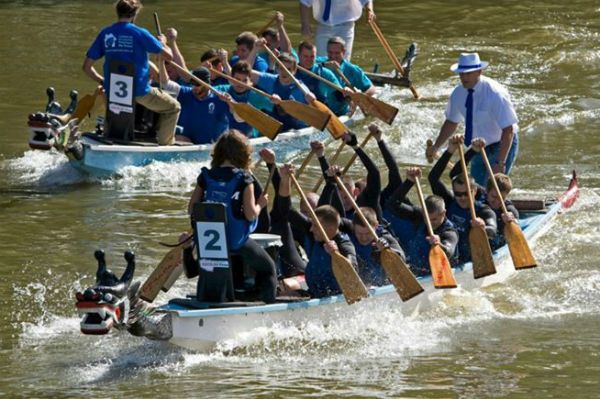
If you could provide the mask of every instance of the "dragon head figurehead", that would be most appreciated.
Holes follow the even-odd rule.
[[[130,306],[130,298],[129,293],[137,290],[138,283],[130,287],[135,269],[135,256],[133,252],[127,250],[124,255],[127,265],[123,275],[119,278],[111,271],[107,269],[104,252],[99,250],[93,253],[98,263],[95,285],[84,290],[76,293],[76,306],[81,317],[80,327],[82,333],[98,335],[106,334],[114,327],[120,329],[127,328]]]

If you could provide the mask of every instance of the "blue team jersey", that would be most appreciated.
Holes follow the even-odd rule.
[[[194,144],[206,144],[216,141],[219,136],[229,128],[228,115],[229,109],[228,105],[219,99],[214,93],[210,92],[204,99],[200,100],[193,94],[193,87],[186,87],[182,86],[177,97],[181,105],[181,112],[177,124],[183,127],[183,135],[191,139]]]
[[[342,93],[313,77],[299,70],[298,70],[295,77],[302,81],[317,98],[319,101],[324,102],[337,116],[347,114],[349,110],[349,105],[346,101]],[[339,86],[343,86],[339,81],[335,75],[330,69],[326,68],[319,64],[313,64],[310,71]]]
[[[235,101],[239,103],[247,103],[258,109],[261,109],[269,111],[272,109],[272,105],[267,98],[253,91],[249,90],[242,93],[237,93],[230,84],[220,85],[215,87],[216,90],[230,94]],[[252,138],[253,137],[259,137],[259,132],[250,125],[245,122],[238,122],[228,107],[229,128],[239,130],[247,136]]]
[[[104,89],[109,92],[109,86],[110,65],[111,61],[116,60],[133,64],[135,68],[134,83],[135,90],[133,95],[136,97],[145,95],[150,92],[149,75],[148,53],[160,53],[162,50],[162,43],[149,33],[147,29],[141,28],[130,22],[118,22],[103,29],[96,38],[86,54],[89,59],[96,60],[105,57],[103,70],[104,76]]]
[[[258,56],[257,56],[252,67],[252,69],[260,72],[266,72],[268,68],[268,63],[262,58]],[[235,55],[229,61],[230,66],[233,67],[240,60],[239,56]]]
[[[371,81],[360,67],[356,65],[351,63],[344,59],[340,65],[340,69],[344,76],[349,80],[353,87],[362,92],[366,91],[373,85]],[[328,61],[328,57],[318,57],[316,62],[320,63]],[[346,86],[342,79],[339,80],[342,81],[342,86]]]

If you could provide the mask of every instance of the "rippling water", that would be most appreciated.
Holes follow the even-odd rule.
[[[390,304],[373,313],[357,307],[352,317],[326,325],[316,320],[300,328],[283,325],[254,331],[223,343],[212,354],[199,354],[119,333],[104,337],[81,336],[72,292],[91,283],[95,272],[93,250],[103,247],[114,270],[124,270],[123,251],[130,248],[137,252],[139,279],[146,277],[165,252],[156,242],[173,240],[188,223],[184,210],[201,163],[158,164],[124,170],[120,179],[97,180],[79,174],[58,153],[29,151],[26,143],[25,116],[45,106],[45,87],[53,85],[61,102],[67,102],[69,89],[76,87],[82,95],[94,88],[80,70],[84,53],[100,28],[114,20],[110,3],[87,1],[0,2],[0,55],[3,61],[0,97],[0,262],[3,272],[0,295],[5,310],[0,322],[0,392],[8,397],[276,397],[547,398],[597,398],[600,369],[600,278],[598,256],[600,174],[599,170],[600,64],[599,35],[600,7],[595,1],[543,1],[452,2],[376,0],[376,9],[382,30],[400,54],[414,40],[421,50],[412,77],[423,99],[415,102],[407,90],[386,90],[382,95],[401,109],[397,121],[385,131],[400,162],[424,164],[423,149],[426,139],[437,135],[446,100],[457,80],[448,70],[461,50],[478,50],[491,64],[486,73],[510,87],[521,121],[522,139],[520,158],[513,174],[517,196],[552,196],[565,189],[572,168],[581,175],[582,197],[572,210],[559,217],[533,247],[541,267],[519,273],[506,283],[475,291],[449,290],[443,302],[430,311],[406,319]],[[148,1],[138,22],[152,29],[151,13],[159,10],[163,27],[176,26],[180,33],[180,47],[192,66],[209,44],[231,48],[234,36],[243,28],[259,29],[275,8],[284,11],[293,42],[298,42],[299,23],[296,1],[251,1],[214,4],[176,0],[163,4]],[[391,67],[374,36],[362,22],[358,26],[353,60],[368,69],[376,62],[384,69]],[[182,295],[194,289],[182,278],[168,296]],[[315,173],[307,173],[303,183],[313,182]]]

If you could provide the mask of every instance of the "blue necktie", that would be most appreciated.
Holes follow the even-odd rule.
[[[332,0],[326,0],[325,2],[325,6],[323,14],[323,21],[326,22],[328,21],[330,16],[331,6]]]
[[[474,89],[468,89],[468,93],[465,105],[466,109],[465,130],[465,138],[464,142],[466,146],[469,146],[471,143],[473,135],[473,95]]]

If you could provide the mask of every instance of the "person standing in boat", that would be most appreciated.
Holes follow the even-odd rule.
[[[460,135],[456,135],[450,138],[448,148],[442,155],[429,173],[428,179],[433,193],[443,198],[447,211],[448,219],[453,223],[459,234],[459,244],[458,251],[460,264],[471,260],[468,234],[471,225],[478,225],[485,228],[487,235],[490,240],[494,239],[497,233],[497,220],[494,211],[487,205],[475,199],[475,209],[477,218],[472,221],[466,183],[462,174],[455,176],[452,180],[452,190],[448,190],[444,184],[440,181],[442,174],[446,167],[452,155],[464,141],[464,136]],[[469,176],[471,188],[471,194],[474,200],[477,192],[477,186],[472,176]]]
[[[160,54],[165,59],[170,60],[174,57],[171,50],[167,45],[167,38],[162,34],[157,39],[146,30],[134,24],[135,19],[142,7],[140,0],[119,0],[116,4],[116,9],[118,20],[115,24],[103,29],[96,38],[87,52],[83,67],[84,72],[93,80],[103,85],[106,92],[110,91],[109,80],[104,78],[110,76],[110,63],[114,60],[130,63],[134,65],[134,84],[135,90],[133,94],[136,102],[159,114],[157,129],[157,140],[160,145],[172,145],[174,141],[176,123],[181,109],[180,105],[176,99],[149,84],[149,70],[148,53]],[[94,67],[94,63],[103,56],[105,60],[103,70],[104,76],[100,75]],[[125,86],[121,90],[128,90]]]
[[[342,37],[347,45],[346,59],[350,61],[354,38],[354,29],[355,21],[360,19],[364,8],[367,13],[367,17],[369,21],[375,19],[372,0],[300,0],[301,32],[305,40],[312,40],[311,19],[311,11],[314,18],[317,22],[316,37],[317,51],[319,56],[325,56],[327,49],[327,42],[331,37],[336,36]]]
[[[400,243],[406,253],[408,263],[416,276],[422,276],[431,274],[429,263],[429,253],[432,245],[440,245],[453,266],[457,263],[457,247],[459,240],[459,234],[453,224],[446,216],[446,206],[442,197],[435,195],[428,196],[425,200],[426,210],[413,206],[405,198],[417,179],[421,177],[421,168],[410,167],[407,172],[407,178],[393,193],[387,200],[386,207],[395,216],[404,220],[412,226],[408,229],[411,233],[410,238],[406,237]],[[428,214],[434,235],[429,237],[423,213],[425,210]]]
[[[349,110],[349,104],[344,95],[326,84],[307,74],[299,69],[295,76],[302,81],[316,97],[319,101],[324,102],[337,116],[348,114]],[[299,60],[299,65],[308,70],[339,86],[343,86],[332,71],[321,64],[316,64],[316,47],[310,42],[304,41],[298,46]]]
[[[199,201],[220,202],[226,205],[227,225],[227,237],[229,249],[239,253],[243,263],[256,272],[256,283],[260,290],[262,300],[267,303],[275,302],[277,279],[275,263],[263,247],[249,236],[257,228],[259,213],[268,205],[268,195],[264,192],[255,200],[255,192],[257,183],[250,172],[252,149],[247,137],[235,130],[230,130],[219,137],[213,148],[211,165],[210,169],[203,167],[197,179],[197,183],[188,205],[188,213],[191,215],[194,204]]]
[[[491,179],[488,179],[483,195],[483,203],[489,206],[495,212],[497,219],[497,233],[495,238],[490,241],[491,249],[495,250],[506,244],[506,241],[503,233],[505,223],[518,220],[519,216],[519,212],[510,199],[507,198],[512,188],[512,183],[511,179],[508,175],[501,173],[496,173],[494,177],[501,193],[501,199],[497,194],[495,188]],[[465,160],[467,165],[474,156],[482,151],[485,146],[485,140],[481,138],[477,138],[472,141],[471,147],[465,154]],[[460,174],[462,170],[460,163],[457,163],[450,172],[450,177]],[[501,201],[503,200],[508,213],[503,212]]]
[[[357,268],[356,251],[347,234],[339,232],[340,214],[330,205],[321,205],[314,210],[328,237],[322,237],[317,228],[311,224],[311,230],[315,243],[308,255],[309,259],[305,264],[305,277],[309,292],[315,298],[341,294],[341,290],[333,273],[331,257],[331,253],[337,250],[350,261],[354,268]],[[282,232],[282,238],[283,246],[280,252],[289,259],[293,256],[296,261],[304,264],[294,245],[288,215],[291,209],[290,188],[290,175],[295,172],[293,166],[287,164],[282,167],[280,172],[281,178],[278,195],[275,200],[277,209],[280,214],[276,219],[283,222],[285,228]]]
[[[465,143],[468,147],[474,138],[484,138],[488,144],[487,153],[494,173],[502,173],[509,174],[517,156],[519,144],[518,129],[518,118],[507,89],[496,81],[483,75],[483,70],[488,67],[488,62],[480,60],[478,53],[463,53],[459,56],[458,63],[451,66],[450,71],[459,74],[461,83],[455,87],[449,99],[445,113],[446,118],[434,143],[426,152],[428,159],[434,159],[442,145],[454,134],[460,122],[465,121]],[[478,153],[471,162],[471,174],[479,185],[485,186],[488,178],[487,170],[481,157]]]
[[[270,114],[283,124],[282,129],[284,131],[308,127],[305,123],[291,116],[277,106],[281,100],[294,100],[303,103],[308,104],[316,99],[315,95],[304,86],[307,92],[306,96],[303,91],[286,72],[281,71],[277,74],[272,74],[253,70],[251,74],[251,80],[255,86],[271,95],[271,100],[275,106]],[[297,69],[297,62],[295,58],[288,53],[281,53],[278,58],[284,64],[291,74],[295,74]],[[259,39],[255,47],[259,48],[266,45],[264,39]]]
[[[215,90],[229,94],[233,100],[239,103],[248,103],[255,107],[269,112],[273,110],[273,104],[265,97],[260,95],[244,86],[234,82],[228,84],[216,86]],[[252,138],[259,137],[260,133],[250,125],[241,119],[230,109],[228,113],[229,126],[233,129],[239,130],[247,136]],[[250,76],[252,70],[250,65],[245,61],[240,61],[232,67],[231,74],[233,78],[250,85],[253,85]]]
[[[164,60],[159,59],[159,70],[161,86],[164,90],[175,95],[181,106],[181,113],[177,124],[183,128],[183,132],[177,135],[177,140],[199,144],[207,144],[216,141],[222,133],[229,129],[229,107],[224,96],[219,97],[205,86],[191,81],[191,86],[182,86],[170,80],[167,74]],[[210,73],[208,69],[201,67],[192,71],[193,76],[206,83],[210,82]]]

